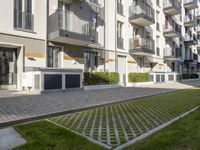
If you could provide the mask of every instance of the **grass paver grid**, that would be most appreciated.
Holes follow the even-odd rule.
[[[127,102],[99,108],[93,109],[86,111],[65,115],[58,117],[51,118],[50,120],[62,125],[70,129],[80,133],[84,135],[94,139],[100,142],[110,146],[115,147],[128,141],[146,132],[151,129],[156,127],[173,118],[176,114],[175,115],[168,112],[167,109],[163,109],[158,105],[146,102],[132,101],[134,102]]]
[[[103,143],[112,147],[116,147],[129,141],[143,134],[152,129],[157,127],[185,112],[192,108],[196,102],[190,104],[187,101],[181,102],[181,98],[177,97],[177,101],[171,101],[166,98],[165,97],[163,101],[159,101],[159,95],[155,98],[150,100],[143,99],[141,100],[137,100],[115,104],[103,107],[97,108],[75,113],[49,119],[68,128],[91,138],[99,142]]]

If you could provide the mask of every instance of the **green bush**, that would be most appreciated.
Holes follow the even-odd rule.
[[[89,72],[85,72],[84,75],[84,84],[85,86],[92,85],[98,85],[111,84],[115,84],[119,83],[119,74],[115,72],[93,72],[95,73]]]
[[[191,78],[194,79],[198,79],[199,77],[199,75],[197,74],[191,74]]]
[[[129,78],[129,82],[146,82],[150,81],[150,74],[148,73],[129,73],[129,77],[127,78]]]
[[[185,79],[190,79],[190,75],[187,73],[183,73],[182,78]]]

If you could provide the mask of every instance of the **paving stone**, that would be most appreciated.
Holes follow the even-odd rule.
[[[0,150],[7,150],[12,149],[18,146],[22,145],[26,143],[25,139],[22,138],[14,129],[15,128],[8,128],[0,130]]]

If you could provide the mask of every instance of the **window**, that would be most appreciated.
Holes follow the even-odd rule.
[[[156,36],[156,55],[159,56],[160,56],[160,47],[159,49],[160,45],[160,37],[158,36]]]
[[[123,5],[122,0],[117,0],[117,13],[121,15],[123,15],[124,10],[123,9]]]
[[[159,16],[160,14],[157,10],[156,12],[156,27],[157,31],[160,31],[160,26],[159,21],[160,23]]]
[[[124,48],[124,44],[123,33],[123,23],[119,21],[117,23],[117,48],[122,49]]]
[[[33,21],[34,17],[33,19],[32,8],[32,0],[14,0],[14,28],[17,28],[25,30],[33,30]]]
[[[171,68],[174,73],[175,69],[175,64],[176,63],[172,62],[171,67]]]
[[[160,6],[160,0],[156,0],[156,4],[159,8]]]
[[[58,66],[59,62],[58,64],[59,58],[58,60],[60,49],[55,47],[50,47],[48,48],[47,59],[47,67],[54,68],[58,68]]]
[[[98,67],[98,53],[92,52],[86,52],[84,53],[85,67],[85,71],[88,71],[86,72],[91,71],[95,71]]]

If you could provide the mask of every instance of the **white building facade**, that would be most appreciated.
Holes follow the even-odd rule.
[[[196,73],[200,70],[200,59],[199,55],[200,47],[200,30],[199,23],[200,17],[199,4],[198,0],[133,0],[36,0],[0,0],[0,19],[2,20],[0,28],[0,89],[22,89],[23,72],[38,71],[42,69],[53,70],[54,73],[66,71],[81,70],[85,72],[91,71],[116,72],[120,73],[120,83],[128,83],[128,74],[131,72],[150,72],[152,81],[157,82],[177,81],[181,79],[183,73],[187,73],[191,74]]]

